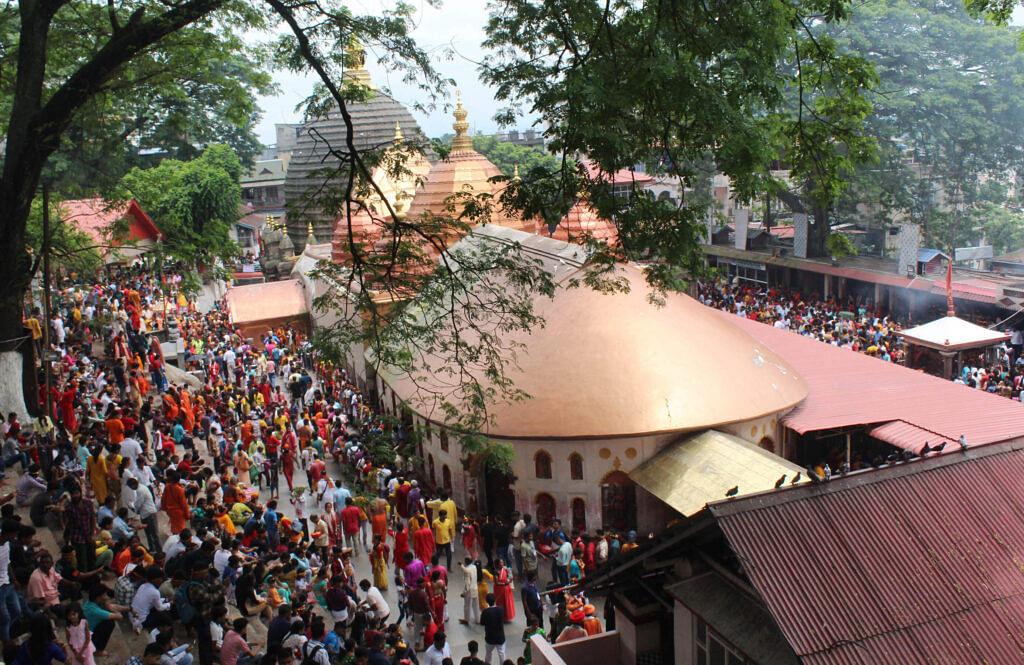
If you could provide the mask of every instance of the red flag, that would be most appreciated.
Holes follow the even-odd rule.
[[[949,258],[946,279],[946,283],[947,305],[948,307],[947,316],[955,316],[955,311],[952,290],[952,279],[953,259]]]

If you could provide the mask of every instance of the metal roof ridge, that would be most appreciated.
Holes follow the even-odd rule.
[[[826,494],[836,493],[919,473],[924,473],[973,460],[1024,450],[1024,436],[1013,439],[970,447],[965,451],[954,451],[908,461],[894,463],[881,468],[871,468],[851,473],[845,476],[833,476],[831,480],[808,484],[792,485],[745,496],[708,503],[706,509],[717,520],[739,514],[761,510]]]

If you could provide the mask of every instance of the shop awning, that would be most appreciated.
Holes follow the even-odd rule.
[[[684,438],[670,445],[635,469],[629,475],[632,480],[684,515],[689,516],[701,511],[707,503],[725,499],[727,491],[735,486],[739,496],[773,489],[779,478],[784,475],[788,477],[784,484],[789,485],[795,474],[801,473],[800,483],[808,480],[806,472],[800,467],[768,451],[735,436],[714,430],[709,430]]]

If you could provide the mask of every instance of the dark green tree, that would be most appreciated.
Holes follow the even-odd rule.
[[[144,51],[127,63],[119,79],[100,86],[95,95],[73,113],[58,148],[47,163],[46,176],[54,192],[69,197],[95,196],[116,182],[134,166],[152,166],[162,158],[192,159],[211,143],[228,143],[245,163],[249,165],[261,148],[253,130],[260,114],[256,99],[274,90],[267,67],[269,58],[259,49],[246,46],[239,32],[193,24],[178,30],[173,45]],[[55,82],[72,74],[80,65],[81,57],[97,50],[97,38],[110,34],[112,17],[128,28],[128,17],[135,2],[114,11],[99,3],[71,2],[54,14],[47,38],[51,46],[46,61],[48,80]],[[0,13],[0,51],[8,55],[18,50],[20,16],[9,6]],[[6,66],[0,70],[0,117],[9,117],[15,97],[15,68]]]
[[[647,272],[652,284],[678,287],[677,268],[699,273],[704,261],[697,242],[707,210],[690,205],[688,197],[679,207],[636,189],[627,196],[604,175],[643,164],[648,173],[679,180],[688,192],[708,160],[729,177],[740,199],[751,199],[770,189],[796,206],[825,210],[843,188],[842,173],[871,155],[872,142],[859,135],[860,124],[871,109],[862,92],[874,83],[873,74],[861,59],[837,53],[833,41],[820,35],[823,24],[844,19],[850,7],[847,2],[827,0],[707,4],[657,0],[646,2],[571,0],[506,0],[495,5],[488,28],[490,55],[484,62],[483,78],[497,87],[497,98],[512,103],[499,119],[511,123],[523,107],[543,120],[549,148],[564,159],[552,177],[563,188],[578,186],[602,215],[617,222],[622,251],[617,258],[659,257]],[[769,167],[784,153],[800,193],[772,180]],[[567,178],[568,158],[583,154],[599,167],[600,173],[577,171],[578,179]]]
[[[473,137],[473,148],[486,157],[500,169],[505,176],[512,177],[517,167],[521,173],[529,172],[536,168],[551,170],[557,168],[558,162],[555,157],[542,148],[524,146],[501,140],[493,136],[479,136]]]
[[[166,237],[166,251],[171,255],[192,265],[208,267],[218,258],[225,260],[233,258],[237,249],[229,233],[240,216],[241,192],[241,164],[231,148],[225,145],[211,145],[197,158],[188,162],[166,159],[159,166],[148,169],[135,168],[125,176],[121,183],[125,198],[135,198]]]
[[[847,24],[828,28],[843,51],[861,54],[873,64],[881,82],[869,96],[876,110],[865,124],[881,146],[879,162],[861,167],[850,177],[854,185],[842,208],[848,218],[886,226],[901,217],[921,224],[928,244],[946,249],[967,235],[968,211],[984,182],[1004,180],[1024,164],[1024,110],[1017,99],[1024,70],[1024,55],[1017,50],[1019,31],[989,24],[970,16],[960,0],[873,0],[856,5]],[[942,222],[936,223],[938,213],[945,213]]]

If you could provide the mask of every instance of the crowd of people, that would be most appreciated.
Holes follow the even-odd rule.
[[[876,308],[870,298],[855,296],[822,300],[815,295],[756,285],[716,280],[698,284],[698,297],[705,305],[816,339],[821,342],[863,353],[892,363],[902,363],[937,374],[941,373],[941,359],[922,348],[911,346],[913,357],[906,358],[907,349],[897,332],[905,328],[908,322],[896,319]],[[1012,329],[1010,342],[996,347],[990,361],[984,353],[964,354],[964,363],[955,374],[954,381],[1020,401],[1024,390],[1024,332]]]
[[[3,468],[22,471],[13,492],[0,498],[0,628],[5,662],[32,665],[67,660],[77,665],[112,662],[109,650],[114,633],[146,639],[127,665],[223,665],[453,663],[458,649],[464,665],[506,661],[506,629],[520,610],[525,618],[523,662],[530,663],[529,638],[537,633],[562,643],[606,628],[577,582],[590,570],[636,546],[636,535],[586,538],[514,513],[508,521],[462,514],[443,488],[434,493],[413,467],[400,423],[373,411],[343,369],[318,363],[303,332],[291,329],[268,330],[257,340],[242,338],[220,306],[201,312],[193,300],[173,298],[174,317],[184,348],[182,372],[169,368],[155,332],[164,327],[164,275],[139,268],[62,290],[49,321],[26,318],[50,327],[52,389],[39,395],[51,407],[29,427],[12,413],[4,423]],[[455,619],[481,638],[454,646],[447,636]],[[461,612],[450,610],[447,602],[457,592],[463,600]],[[43,548],[43,529],[52,534],[57,550]],[[609,603],[603,610],[604,621],[613,626],[614,612]]]

